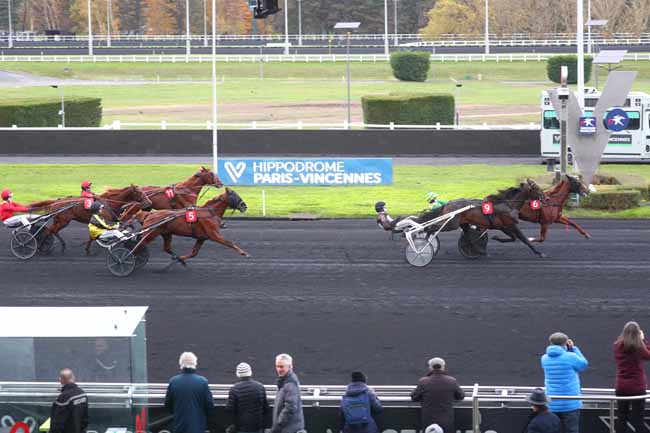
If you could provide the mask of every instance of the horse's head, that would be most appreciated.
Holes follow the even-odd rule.
[[[538,200],[542,201],[546,198],[543,191],[538,184],[531,179],[527,179],[525,184],[522,183],[523,190],[527,193],[529,199],[534,200]]]
[[[570,192],[577,194],[581,196],[586,196],[589,192],[589,190],[577,177],[566,174],[565,176],[570,186]]]
[[[202,185],[209,185],[214,186],[218,188],[222,188],[223,184],[220,178],[211,170],[202,166],[198,172],[194,174],[194,177],[199,179]]]
[[[226,187],[226,200],[228,207],[233,209],[238,210],[242,213],[246,212],[247,208],[246,204],[236,191]]]
[[[152,206],[152,202],[143,190],[137,185],[131,184],[128,190],[128,200],[135,201],[141,204],[141,209],[147,211],[151,210]]]

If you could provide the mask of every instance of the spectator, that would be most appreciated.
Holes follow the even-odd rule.
[[[375,419],[380,413],[382,409],[381,404],[374,391],[366,385],[367,378],[362,372],[356,371],[351,374],[351,382],[347,387],[346,392],[341,401],[340,414],[340,430],[344,433],[378,433],[379,430]]]
[[[70,368],[66,368],[60,371],[59,377],[59,381],[62,386],[61,391],[59,395],[53,404],[51,410],[50,433],[85,433],[88,426],[88,401],[85,392],[75,382],[75,377],[73,372]]]
[[[645,341],[644,334],[637,322],[632,321],[625,324],[622,333],[615,342],[613,348],[616,365],[616,381],[615,390],[617,396],[632,396],[645,395],[647,386],[643,360],[650,360],[650,345]],[[645,399],[623,400],[618,401],[616,433],[624,433],[628,431],[628,418],[637,433],[645,431],[644,421]]]
[[[537,387],[526,399],[532,406],[532,412],[529,417],[522,433],[561,433],[561,422],[557,415],[554,414],[549,411],[547,406],[549,401],[543,389]]]
[[[445,361],[441,358],[433,358],[428,361],[429,371],[427,376],[420,378],[416,389],[412,392],[411,397],[412,401],[421,402],[421,430],[432,424],[436,424],[442,429],[444,433],[450,433],[455,432],[453,401],[463,401],[465,395],[455,378],[446,373]]]
[[[559,331],[549,336],[549,345],[541,359],[541,364],[544,371],[546,392],[551,396],[575,396],[581,394],[581,389],[579,373],[587,368],[588,362],[579,349],[567,335]],[[579,433],[579,428],[581,400],[557,400],[550,402],[549,407],[560,419],[564,433]]]
[[[304,420],[300,392],[300,384],[296,375],[293,371],[292,357],[287,354],[281,354],[276,356],[275,365],[278,376],[278,389],[275,400],[273,414],[273,421],[271,433],[296,433],[304,430]]]
[[[214,408],[213,397],[206,378],[196,374],[197,362],[197,356],[190,352],[185,352],[180,355],[179,362],[182,373],[171,378],[167,390],[165,400],[165,407],[173,416],[173,429],[175,433],[204,433],[207,426],[207,420]]]
[[[239,379],[238,383],[231,387],[225,409],[227,413],[231,415],[233,423],[227,430],[228,433],[259,433],[263,432],[265,428],[270,427],[271,411],[264,386],[260,383],[252,379],[252,370],[249,364],[245,363],[239,363],[236,368],[236,374]]]

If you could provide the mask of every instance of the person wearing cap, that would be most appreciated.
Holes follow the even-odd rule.
[[[532,412],[529,416],[522,433],[561,433],[561,422],[557,415],[550,412],[548,408],[549,401],[543,389],[537,387],[526,399],[527,402],[531,404]]]
[[[164,407],[173,415],[172,432],[177,433],[205,433],[209,417],[213,415],[214,407],[213,397],[206,378],[197,374],[196,370],[198,361],[196,355],[191,352],[185,352],[180,355],[179,362],[181,373],[170,379],[166,393]]]
[[[346,391],[342,399],[340,409],[340,430],[344,433],[379,433],[376,418],[382,411],[382,406],[377,396],[373,390],[367,386],[367,379],[364,373],[359,371],[351,372],[351,381],[347,386]]]
[[[92,240],[99,238],[102,234],[109,233],[121,239],[126,236],[119,230],[119,224],[108,224],[101,215],[101,211],[104,206],[101,202],[94,202],[91,206],[90,210],[91,214],[91,217],[88,223],[89,233]]]
[[[444,205],[448,204],[448,201],[438,199],[438,194],[434,192],[429,192],[426,196],[426,200],[429,206],[428,205],[429,210],[434,211],[441,209]]]
[[[92,182],[85,180],[81,183],[81,192],[80,196],[84,198],[96,198],[96,196],[91,190]]]
[[[24,215],[14,216],[14,212],[30,212],[31,209],[13,201],[13,195],[12,191],[8,189],[4,189],[0,194],[2,201],[0,205],[0,220],[6,225],[11,225],[17,221],[22,221],[23,225],[29,225],[29,220],[35,216],[31,215]]]
[[[576,396],[581,394],[581,387],[579,373],[587,368],[588,362],[580,350],[567,335],[561,332],[555,332],[549,336],[549,345],[541,359],[541,364],[544,371],[546,392],[551,396]],[[581,400],[562,400],[558,399],[549,403],[549,409],[559,417],[565,433],[579,433]]]
[[[447,374],[446,365],[444,359],[436,357],[428,360],[429,371],[427,375],[419,380],[416,389],[412,392],[411,397],[412,401],[421,403],[421,429],[423,430],[432,424],[436,424],[441,427],[444,433],[450,433],[455,432],[454,412],[453,403],[464,399],[465,394],[454,377]]]
[[[229,433],[261,433],[267,428],[271,426],[271,409],[267,399],[267,395],[263,384],[252,379],[252,371],[251,366],[247,363],[242,362],[236,366],[236,372],[239,382],[234,385],[230,388],[228,397],[225,408],[226,413],[230,416],[231,425],[225,430]]]

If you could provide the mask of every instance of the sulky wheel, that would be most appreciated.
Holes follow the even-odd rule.
[[[136,269],[136,259],[134,255],[132,255],[130,250],[120,246],[109,249],[107,256],[107,266],[109,271],[114,275],[120,277],[124,277],[129,275]]]
[[[41,238],[38,244],[38,250],[39,254],[47,255],[53,252],[55,245],[55,240],[53,235],[46,235]]]
[[[408,242],[405,251],[406,260],[412,265],[418,267],[422,267],[429,264],[437,251],[431,243],[425,239],[421,238],[414,238],[413,243],[415,247],[415,251]]]
[[[487,236],[477,236],[475,232],[463,232],[460,237],[458,243],[458,249],[461,255],[469,259],[476,259],[484,255],[487,247]]]
[[[13,254],[16,258],[23,260],[27,260],[33,257],[38,250],[38,244],[36,238],[27,230],[19,230],[21,231],[14,232],[11,239],[10,247]]]
[[[139,269],[145,266],[148,262],[150,256],[150,252],[148,248],[145,246],[140,249],[140,250],[135,256],[136,260],[135,267],[137,269]]]

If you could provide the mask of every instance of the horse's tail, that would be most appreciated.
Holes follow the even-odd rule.
[[[28,207],[34,209],[45,209],[51,207],[59,201],[59,200],[55,199],[53,200],[48,200],[33,202],[26,205],[26,207]]]

